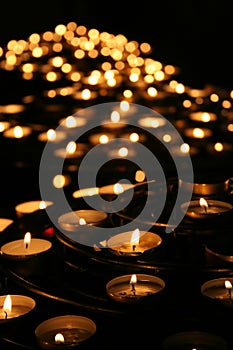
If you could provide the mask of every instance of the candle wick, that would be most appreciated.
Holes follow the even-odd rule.
[[[232,288],[229,288],[228,290],[228,294],[230,301],[231,299],[231,292]]]
[[[5,319],[7,319],[8,315],[6,311],[4,311],[5,315]]]
[[[133,251],[135,251],[136,247],[136,245],[133,245],[132,248]]]
[[[204,207],[204,211],[206,215],[207,213],[207,206],[203,206]]]
[[[131,290],[133,293],[133,295],[137,295],[136,294],[135,284],[133,283],[131,283]]]

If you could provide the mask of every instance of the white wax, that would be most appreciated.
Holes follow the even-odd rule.
[[[22,257],[26,256],[37,255],[36,254],[44,252],[50,249],[52,245],[48,240],[36,238],[32,238],[28,248],[26,248],[24,243],[24,239],[15,240],[5,244],[1,247],[1,254],[9,256],[16,257],[22,256]]]

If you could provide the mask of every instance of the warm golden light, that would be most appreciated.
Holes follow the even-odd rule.
[[[39,205],[39,209],[41,209],[41,210],[46,208],[47,206],[45,201],[40,201]]]
[[[77,146],[75,142],[76,141],[71,141],[67,144],[66,148],[66,152],[69,154],[74,154],[76,150]]]
[[[103,136],[102,134],[99,138],[99,143],[103,144],[107,144],[109,141],[109,137],[108,136],[103,134]]]
[[[135,181],[140,182],[144,181],[146,176],[145,172],[141,170],[137,170],[135,174]]]
[[[24,248],[27,248],[25,249],[29,248],[29,246],[31,242],[31,233],[29,232],[27,232],[24,237]]]
[[[223,148],[223,144],[219,142],[218,142],[214,144],[214,147],[215,151],[220,152],[222,152],[224,147]]]
[[[4,313],[5,311],[6,317],[7,319],[7,317],[12,310],[12,300],[10,295],[7,295],[4,301],[3,308]]]
[[[131,276],[130,283],[131,284],[136,284],[137,282],[137,278],[136,274],[134,274]]]
[[[56,131],[52,129],[49,129],[47,132],[47,137],[48,141],[54,141],[56,138]]]
[[[119,194],[123,193],[124,192],[124,188],[123,187],[120,183],[115,183],[117,184],[114,184],[113,188],[113,192],[118,195]]]
[[[15,138],[19,138],[23,137],[23,131],[22,127],[18,126],[15,126],[13,131],[14,135]]]
[[[204,131],[200,128],[194,128],[193,131],[193,136],[197,138],[203,138],[205,135]]]
[[[115,123],[115,122],[119,122],[120,120],[120,116],[119,112],[115,111],[112,112],[110,117],[111,121]]]
[[[228,279],[227,281],[226,279],[225,284],[226,289],[232,289],[232,284]]]
[[[134,230],[132,234],[130,243],[132,247],[132,250],[135,250],[136,246],[139,244],[140,236],[140,232],[138,228]]]
[[[79,221],[79,225],[83,226],[86,225],[86,220],[84,218],[80,218]]]
[[[118,155],[121,157],[126,157],[127,156],[129,151],[128,152],[128,148],[124,147],[120,148],[118,151]]]
[[[206,200],[204,198],[200,198],[199,203],[202,208],[207,209],[208,208],[208,204]]]
[[[65,340],[63,335],[61,333],[57,333],[55,336],[55,338],[54,338],[56,343],[64,343]]]

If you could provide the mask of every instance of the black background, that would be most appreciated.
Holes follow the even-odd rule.
[[[197,87],[207,83],[224,87],[231,89],[233,78],[232,52],[233,32],[232,26],[233,10],[233,2],[226,0],[170,1],[166,0],[160,1],[148,1],[144,0],[134,1],[95,1],[63,0],[51,1],[41,0],[37,2],[20,1],[13,4],[9,1],[1,4],[0,15],[0,46],[4,46],[10,39],[25,39],[32,33],[40,33],[47,30],[53,30],[57,24],[66,24],[72,20],[79,25],[84,25],[89,29],[93,28],[115,34],[123,34],[130,40],[135,40],[139,42],[147,41],[153,46],[154,57],[164,63],[175,64],[181,68],[184,83]]]

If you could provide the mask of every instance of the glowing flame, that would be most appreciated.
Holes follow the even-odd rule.
[[[120,183],[115,183],[117,184],[114,184],[113,188],[113,192],[118,195],[119,194],[123,193],[124,192],[124,188],[123,187]]]
[[[120,115],[117,111],[113,111],[111,114],[111,121],[115,123],[120,121]]]
[[[15,138],[19,138],[23,137],[23,131],[22,127],[18,126],[16,126],[15,125],[14,129],[13,133],[14,131],[14,136]]]
[[[47,206],[45,201],[41,201],[39,204],[39,209],[45,209],[46,207]]]
[[[64,341],[64,337],[61,333],[57,333],[55,336],[55,342],[58,343],[64,343],[65,339]]]
[[[7,295],[4,302],[3,306],[3,310],[6,314],[7,316],[12,310],[12,300],[10,295]]]
[[[118,155],[121,157],[126,157],[128,155],[128,151],[129,152],[127,147],[121,147],[118,151]]]
[[[133,251],[135,248],[139,243],[140,236],[140,232],[138,228],[134,230],[131,237],[131,243],[130,241]]]
[[[230,281],[228,279],[227,281],[226,279],[225,284],[226,289],[232,289],[232,285]]]
[[[210,114],[207,112],[203,112],[203,113],[201,118],[203,122],[209,122],[211,119]]]
[[[103,134],[103,136],[102,134],[99,138],[99,142],[102,144],[105,144],[109,142],[109,137],[108,136]]]
[[[31,240],[31,233],[29,232],[27,232],[24,237],[24,247],[27,248],[29,247]]]
[[[79,225],[82,225],[80,226],[85,225],[86,225],[86,220],[84,218],[80,218],[79,221]]]
[[[136,284],[137,282],[137,278],[136,274],[134,274],[131,276],[130,283],[131,284]]]
[[[206,200],[204,198],[200,198],[199,203],[202,208],[206,208],[207,209],[208,208],[208,204]]]
[[[47,139],[50,141],[54,141],[56,138],[56,131],[52,129],[49,129],[47,132]]]
[[[74,154],[76,150],[77,146],[75,142],[74,141],[70,141],[67,145],[66,148],[66,152],[69,154]]]

